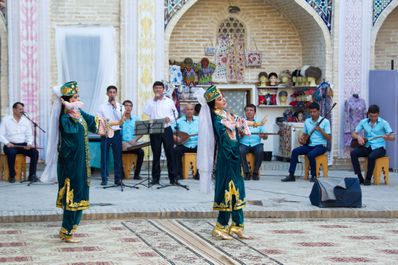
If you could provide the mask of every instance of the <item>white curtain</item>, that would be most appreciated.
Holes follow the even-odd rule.
[[[85,104],[84,109],[90,113],[96,113],[98,108],[106,99],[106,88],[107,86],[116,84],[116,53],[114,44],[115,40],[115,31],[113,27],[88,27],[70,26],[68,27],[56,27],[56,34],[57,59],[58,73],[58,83],[62,84],[68,81],[77,81],[79,85],[79,92],[81,99]]]

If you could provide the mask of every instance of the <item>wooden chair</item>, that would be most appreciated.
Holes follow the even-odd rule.
[[[384,175],[384,179],[385,185],[388,185],[389,177],[389,157],[387,156],[386,156],[376,159],[375,167],[373,173],[373,181],[375,185],[379,185],[380,183],[380,179],[382,174]],[[365,171],[365,175],[363,176],[366,176],[367,170],[368,159],[369,158],[365,157],[364,166]]]
[[[122,162],[124,177],[124,179],[128,179],[130,176],[132,167],[134,164],[134,168],[136,166],[137,162],[137,155],[133,153],[125,152],[123,152],[122,155]]]
[[[255,157],[254,154],[249,152],[249,153],[246,154],[246,159],[248,163],[250,174],[253,174],[254,170],[255,161]]]
[[[21,181],[26,179],[26,159],[25,155],[21,154],[17,154],[16,156],[15,163],[15,170],[16,176],[15,174],[16,181]],[[0,178],[4,180],[4,181],[8,181],[9,179],[9,169],[6,155],[4,154],[0,154]]]
[[[328,177],[328,157],[326,153],[325,154],[315,157],[316,163],[316,177],[319,178],[320,174],[320,167],[322,167],[323,175],[324,177]],[[305,157],[304,168],[304,179],[308,179],[309,177],[310,164],[308,158],[305,154],[304,159]]]
[[[188,179],[189,175],[189,171],[192,170],[193,177],[195,174],[196,176],[197,170],[196,157],[196,153],[185,153],[182,159],[182,175],[183,179]]]

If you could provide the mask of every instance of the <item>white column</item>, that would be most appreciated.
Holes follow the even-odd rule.
[[[9,74],[8,72],[9,80],[9,108],[11,111],[11,107],[14,102],[20,100],[19,85],[19,78],[20,74],[19,70],[20,54],[20,41],[19,37],[20,27],[19,18],[20,20],[19,5],[19,1],[7,1],[7,15],[8,47],[8,52]]]
[[[133,101],[134,106],[137,106],[138,98],[138,87],[137,89],[138,82],[137,78],[138,74],[137,44],[138,24],[138,1],[124,0],[122,4],[122,7],[124,11],[123,31],[124,37],[124,54],[123,52],[124,60],[124,77],[123,84],[124,98],[129,99]],[[137,109],[138,108],[134,107],[133,112],[137,114]]]
[[[373,1],[363,1],[362,8],[362,36],[361,41],[362,47],[361,74],[361,91],[360,93],[367,103],[369,103],[369,74],[371,59],[371,30],[373,26],[372,22],[373,6]]]
[[[339,6],[338,8],[339,16],[334,18],[339,20],[338,27],[338,48],[339,46],[338,53],[338,86],[339,90],[338,97],[338,107],[340,115],[339,120],[339,125],[338,148],[339,152],[337,156],[341,158],[344,157],[344,141],[343,143],[344,135],[344,113],[345,91],[345,85],[344,81],[345,71],[345,62],[344,58],[345,44],[345,7],[346,1],[339,1]]]
[[[49,18],[49,0],[40,0],[39,3],[39,27],[38,31],[39,37],[39,70],[40,96],[39,100],[40,122],[41,127],[48,131],[48,121],[50,120],[51,106],[51,100],[52,90],[50,87],[50,69],[49,34],[49,27],[50,23]],[[40,136],[39,140],[40,146],[44,147],[47,143],[47,136],[48,132],[46,134],[38,132]],[[45,160],[45,152],[40,152],[40,158]]]
[[[338,69],[339,105],[340,114],[343,114],[344,104],[347,99],[354,93],[358,94],[368,103],[368,80],[370,64],[370,47],[371,49],[370,37],[372,26],[372,1],[364,0],[348,0],[344,1],[339,1],[339,27],[338,31],[339,37],[338,45],[339,63]],[[344,157],[344,144],[343,140],[344,132],[344,115],[341,115],[340,122],[339,156]]]
[[[164,65],[165,65],[164,61],[165,55],[164,57],[165,49],[165,38],[164,15],[164,0],[156,0],[156,5],[155,3],[156,8],[155,17],[155,40],[156,44],[155,51],[155,79],[158,80],[163,80],[164,78]]]

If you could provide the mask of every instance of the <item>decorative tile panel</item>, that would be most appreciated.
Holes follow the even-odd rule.
[[[164,0],[164,8],[165,16],[164,14],[165,24],[165,28],[166,28],[169,22],[176,13],[190,0]]]
[[[331,30],[332,10],[333,5],[332,4],[332,0],[305,0],[307,3],[311,5],[311,6],[318,14],[322,19],[330,31]]]
[[[374,25],[378,18],[385,9],[393,0],[373,0],[373,25]]]

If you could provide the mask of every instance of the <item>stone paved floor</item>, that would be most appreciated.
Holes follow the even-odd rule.
[[[362,186],[363,208],[357,209],[338,208],[328,209],[312,206],[308,198],[312,188],[313,184],[300,178],[294,183],[283,183],[279,180],[286,175],[286,170],[262,170],[262,175],[260,181],[245,181],[247,199],[250,203],[245,209],[248,217],[298,217],[302,218],[315,217],[398,217],[398,174],[390,171],[390,181],[389,185]],[[100,185],[100,180],[98,172],[93,177],[90,189],[90,197],[91,207],[86,212],[86,218],[95,219],[124,218],[142,217],[147,218],[208,218],[213,217],[215,213],[211,210],[214,193],[204,194],[199,191],[199,182],[191,179],[180,182],[189,185],[190,191],[177,187],[170,187],[160,190],[155,187],[147,188],[141,185],[139,190],[126,189],[122,192],[117,188],[104,190]],[[0,180],[0,222],[31,221],[54,221],[59,220],[62,210],[55,208],[55,203],[57,191],[57,185],[35,184],[29,187],[24,183],[11,184]],[[345,177],[353,177],[353,173],[349,171],[330,170],[328,179],[337,181]],[[168,179],[162,175],[161,183],[168,184]],[[127,180],[127,184],[133,184],[137,181]],[[299,167],[297,175],[303,174]]]
[[[254,238],[249,240],[216,241],[209,236],[215,220],[207,219],[162,219],[150,220],[146,219],[97,221],[90,220],[81,222],[76,236],[83,241],[77,244],[65,244],[58,239],[59,222],[21,223],[14,224],[10,223],[0,224],[0,264],[64,264],[85,265],[136,264],[287,264],[398,264],[398,220],[393,219],[253,219],[246,219],[246,232]]]

